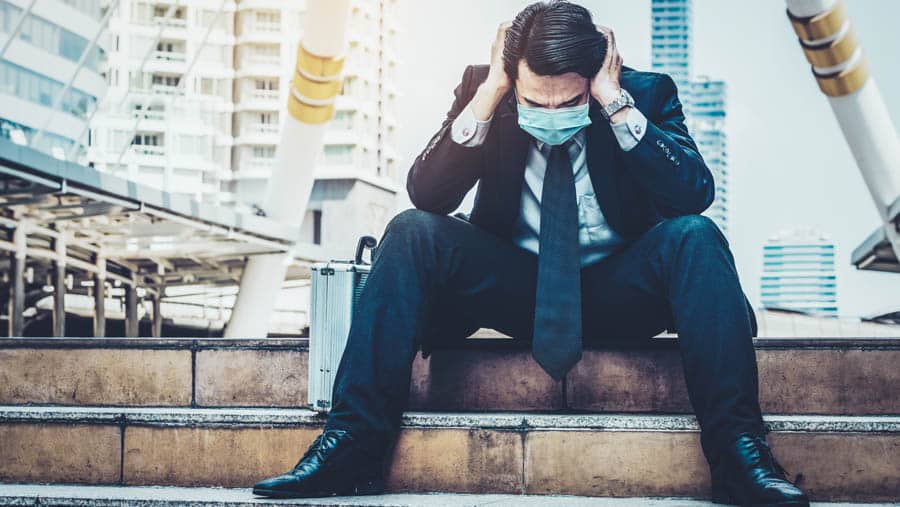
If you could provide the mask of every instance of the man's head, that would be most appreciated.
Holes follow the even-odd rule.
[[[504,70],[514,84],[519,103],[527,106],[549,108],[569,107],[586,103],[589,97],[590,81],[601,68],[607,49],[606,38],[596,27],[588,10],[581,6],[562,0],[548,0],[534,3],[528,6],[518,14],[507,31],[503,52]]]

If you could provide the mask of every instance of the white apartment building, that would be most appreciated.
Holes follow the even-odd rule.
[[[95,136],[91,156],[97,167],[172,192],[191,194],[197,200],[239,207],[262,206],[283,120],[306,6],[303,0],[142,0],[126,0],[109,26],[115,43],[109,56],[110,93],[94,126]],[[397,161],[393,148],[397,123],[392,114],[396,97],[396,0],[353,0],[343,91],[316,167],[297,170],[314,170],[317,178],[306,214],[299,210],[297,220],[303,222],[303,241],[326,243],[336,241],[353,243],[360,234],[379,234],[389,218],[399,186]]]
[[[108,57],[109,92],[91,126],[93,134],[89,158],[98,169],[170,192],[189,194],[198,200],[219,203],[221,181],[230,175],[232,138],[231,129],[234,37],[233,32],[234,2],[218,0],[193,0],[189,3],[152,0],[122,0],[118,10],[109,22],[111,45]]]

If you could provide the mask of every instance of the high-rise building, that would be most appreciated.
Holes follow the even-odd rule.
[[[835,317],[838,312],[835,264],[835,247],[828,237],[815,230],[792,230],[781,232],[771,237],[763,247],[763,268],[761,278],[761,302],[764,308],[791,310],[805,313]]]
[[[727,142],[725,130],[726,108],[726,82],[702,76],[695,80],[691,72],[692,46],[692,0],[652,0],[651,14],[652,18],[651,34],[652,40],[652,67],[654,71],[666,73],[672,77],[676,84],[686,117],[688,128],[715,179],[716,193],[715,201],[704,214],[712,219],[724,233],[728,233],[730,205]]]
[[[103,74],[107,38],[99,37],[96,44],[90,45],[101,30],[102,11],[100,0],[44,0],[35,3],[24,0],[0,0],[0,47],[4,46],[13,32],[18,28],[18,32],[0,59],[0,135],[20,144],[26,144],[61,159],[84,160],[84,146],[87,142],[87,122],[100,97],[104,96],[107,88]],[[30,12],[21,23],[22,15],[32,3]],[[86,57],[80,70],[78,63],[86,51]]]
[[[234,37],[233,32],[234,3],[210,1],[173,2],[161,0],[123,1],[108,25],[112,42],[108,62],[109,92],[91,126],[93,134],[89,157],[97,169],[170,192],[190,194],[198,200],[219,203],[221,182],[230,175],[232,138],[231,129]]]
[[[651,30],[652,66],[653,70],[671,75],[684,99],[689,98],[690,84],[692,78],[691,69],[692,9],[692,0],[652,0],[651,10],[652,22]]]
[[[274,161],[304,20],[305,0],[190,0],[174,3],[168,0],[138,0],[125,3],[109,26],[116,43],[110,58],[110,97],[93,126],[96,134],[91,156],[97,167],[171,192],[192,194],[198,200],[243,208],[264,207],[266,187]],[[379,233],[387,221],[399,187],[394,149],[396,122],[392,114],[396,97],[396,0],[353,0],[343,86],[317,167],[297,170],[314,170],[317,177],[307,211],[298,210],[297,222],[302,224],[302,241],[321,243],[356,240],[357,235]]]
[[[345,62],[342,91],[335,104],[335,115],[324,138],[324,145],[316,169],[316,180],[305,216],[302,228],[303,240],[316,243],[354,242],[359,235],[380,233],[390,216],[398,189],[398,163],[394,149],[397,123],[394,117],[397,73],[396,43],[397,27],[397,0],[353,0],[348,30],[349,44]],[[239,0],[235,22],[235,98],[233,168],[232,178],[224,187],[237,203],[263,204],[268,177],[271,171],[279,135],[280,113],[284,111],[294,70],[297,45],[301,35],[305,2]]]
[[[729,184],[727,140],[725,129],[726,109],[726,82],[719,80],[713,80],[701,75],[691,83],[691,104],[688,125],[690,131],[715,179],[716,195],[714,202],[704,214],[712,218],[724,233],[728,234]]]

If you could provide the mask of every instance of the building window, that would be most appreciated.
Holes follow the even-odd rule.
[[[257,90],[278,90],[278,83],[276,80],[266,79],[255,79],[255,86]]]
[[[252,153],[254,158],[263,159],[271,159],[275,157],[275,146],[252,146]]]
[[[0,62],[0,89],[6,92],[28,101],[46,106],[52,106],[54,98],[57,94],[62,92],[63,84],[33,71],[8,62]],[[80,118],[84,118],[89,110],[96,102],[95,98],[71,87],[61,102],[60,108],[62,111]]]
[[[313,210],[313,243],[318,245],[321,244],[322,220],[322,210]]]
[[[345,165],[353,163],[353,146],[349,145],[326,145],[324,148],[325,161],[326,165]]]
[[[200,85],[201,93],[205,95],[211,95],[215,94],[215,90],[214,86],[215,82],[212,78],[201,78]]]

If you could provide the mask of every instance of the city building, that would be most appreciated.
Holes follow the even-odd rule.
[[[689,130],[714,177],[716,186],[716,199],[704,214],[712,219],[726,235],[728,234],[730,185],[727,144],[725,128],[726,110],[726,82],[703,76],[696,78],[692,75],[692,0],[652,0],[651,12],[652,20],[651,26],[652,70],[671,75],[676,84],[686,117]]]
[[[761,303],[764,308],[771,309],[788,310],[821,316],[836,317],[838,313],[835,262],[835,246],[826,236],[815,230],[801,229],[795,230],[783,231],[769,238],[763,248],[763,268],[761,276]]]
[[[366,234],[380,235],[393,210],[399,186],[398,163],[395,150],[397,122],[395,116],[397,65],[396,49],[397,23],[397,0],[354,0],[351,7],[342,91],[335,104],[335,115],[329,126],[315,172],[316,180],[305,216],[297,215],[302,221],[301,240],[319,244],[344,244],[349,252],[359,236]],[[237,5],[235,28],[235,98],[233,168],[232,178],[222,187],[237,205],[263,205],[268,177],[271,172],[281,122],[294,69],[297,44],[302,32],[304,2],[240,0]]]
[[[199,201],[219,203],[221,182],[231,175],[231,149],[233,141],[231,130],[234,38],[233,31],[234,5],[231,1],[195,0],[185,3],[150,0],[138,0],[133,2],[123,2],[109,21],[111,44],[108,60],[109,92],[91,126],[93,135],[89,158],[99,170],[168,192],[190,194]]]
[[[97,168],[170,192],[191,194],[198,201],[264,213],[266,186],[272,169],[304,20],[305,2],[273,0],[190,0],[176,4],[165,0],[139,0],[124,4],[109,24],[115,45],[109,57],[110,95],[92,126],[95,136],[90,157]],[[307,210],[298,210],[297,222],[302,224],[300,241],[316,243],[346,242],[349,248],[361,234],[380,234],[389,219],[399,187],[395,150],[397,122],[392,114],[396,97],[396,0],[353,0],[343,86],[317,167],[297,170],[313,170],[317,178]]]
[[[685,96],[683,100],[689,98],[691,78],[692,0],[652,0],[651,10],[652,22],[651,29],[652,67],[654,71],[671,75],[676,84],[679,91]]]
[[[688,120],[688,127],[707,165],[714,175],[716,196],[714,202],[704,214],[710,217],[726,235],[728,234],[729,188],[727,137],[725,131],[726,109],[726,82],[719,80],[712,80],[704,75],[691,82],[691,104]]]
[[[103,73],[107,41],[102,35],[102,0],[44,0],[37,2],[22,0],[0,0],[0,47],[7,49],[0,57],[0,135],[20,145],[30,145],[59,159],[84,160],[88,120],[107,88]],[[15,38],[10,41],[10,35],[17,31]],[[83,64],[78,67],[84,53]]]

